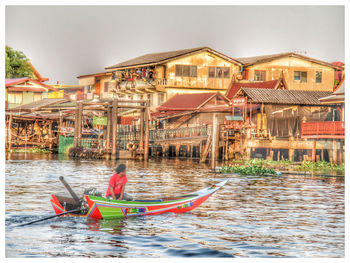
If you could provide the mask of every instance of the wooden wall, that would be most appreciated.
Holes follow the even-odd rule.
[[[333,68],[329,67],[309,61],[294,57],[283,57],[285,58],[276,59],[272,61],[253,65],[247,67],[248,71],[249,69],[248,78],[250,80],[254,80],[254,70],[266,70],[266,81],[277,79],[281,76],[282,70],[287,83],[288,89],[295,90],[302,90],[325,91],[333,91],[334,81],[334,74],[335,72]],[[303,83],[294,80],[294,71],[307,71],[307,82]],[[322,71],[322,82],[317,84],[315,80],[316,71]]]

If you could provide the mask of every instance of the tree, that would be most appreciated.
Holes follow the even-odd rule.
[[[18,78],[27,77],[32,78],[34,77],[34,73],[32,68],[28,63],[29,59],[27,58],[23,52],[14,50],[10,47],[6,46],[5,50],[6,50],[5,60],[6,78]]]

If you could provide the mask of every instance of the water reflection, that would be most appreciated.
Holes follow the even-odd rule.
[[[155,198],[192,192],[228,177],[230,181],[221,189],[200,206],[189,213],[177,215],[171,214],[153,216],[129,218],[121,220],[95,220],[84,218],[57,218],[17,229],[13,225],[34,220],[52,214],[53,210],[49,202],[51,194],[69,195],[57,178],[62,174],[78,195],[82,195],[84,189],[93,186],[105,194],[109,179],[119,162],[108,160],[71,160],[65,156],[28,154],[25,161],[23,154],[13,154],[6,162],[6,196],[6,257],[76,256],[95,257],[167,257],[171,256],[220,257],[344,257],[344,179],[340,177],[285,175],[281,177],[265,177],[226,175],[211,173],[206,165],[186,159],[153,160],[148,163],[133,161],[122,161],[128,165],[128,181],[127,192],[138,198]]]

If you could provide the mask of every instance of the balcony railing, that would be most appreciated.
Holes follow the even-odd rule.
[[[302,123],[301,128],[301,137],[304,138],[344,138],[345,134],[345,123],[341,121],[327,121],[323,122],[308,122]]]

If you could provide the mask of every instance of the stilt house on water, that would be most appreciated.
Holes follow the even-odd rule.
[[[150,141],[153,146],[153,154],[167,156],[200,157],[203,161],[207,158],[213,139],[217,146],[223,148],[223,144],[219,146],[219,131],[215,131],[218,127],[217,123],[223,123],[226,115],[232,115],[232,104],[228,98],[219,93],[197,93],[195,94],[178,94],[174,96],[166,102],[156,109],[158,111],[152,114],[152,119],[155,123],[156,129],[150,131]],[[217,135],[215,139],[213,135],[214,130]]]
[[[343,156],[341,152],[344,145],[344,123],[338,108],[335,104],[327,105],[321,103],[322,98],[331,96],[333,92],[323,91],[279,90],[274,89],[248,88],[241,88],[235,95],[234,99],[244,98],[245,103],[243,107],[247,109],[247,114],[245,114],[246,124],[243,130],[244,133],[242,146],[247,158],[264,158],[277,160],[284,159],[288,159],[296,161],[308,160],[312,161],[321,160],[332,161],[342,160]],[[316,127],[319,127],[320,123],[324,124],[322,131],[317,131]],[[312,127],[308,126],[311,122]],[[312,131],[310,135],[310,128]],[[339,153],[337,149],[341,150]]]

